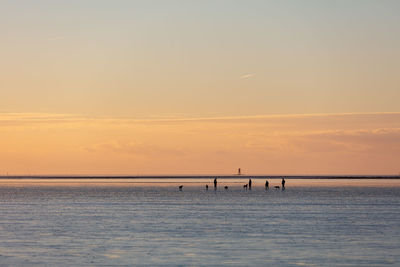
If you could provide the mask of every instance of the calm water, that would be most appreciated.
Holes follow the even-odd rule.
[[[400,190],[399,181],[337,181],[331,182],[311,181],[305,183],[288,180],[286,191],[272,189],[264,191],[261,180],[253,180],[253,190],[242,190],[243,181],[220,180],[219,190],[215,191],[211,188],[211,180],[197,181],[188,180],[155,182],[131,181],[106,182],[93,180],[72,182],[22,181],[0,181],[0,266],[36,265],[41,266],[128,266],[132,265],[173,266],[181,265],[200,266],[220,265],[235,266],[400,266]],[[182,192],[177,190],[178,183],[185,185]],[[203,186],[207,181],[211,189],[206,191]],[[225,184],[230,185],[228,190],[222,189]],[[279,184],[278,179],[271,184]]]

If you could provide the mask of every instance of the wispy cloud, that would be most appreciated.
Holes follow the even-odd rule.
[[[86,121],[89,119],[83,116],[74,114],[63,114],[41,113],[0,113],[0,127],[5,126],[17,126],[32,125],[49,124],[75,123],[79,122]]]
[[[243,79],[247,79],[255,76],[257,74],[253,73],[250,73],[242,75],[238,78]]]
[[[116,117],[94,116],[87,116],[76,114],[33,113],[0,113],[0,126],[33,124],[60,123],[93,122],[124,124],[139,123],[168,123],[191,122],[258,122],[268,120],[268,121],[281,122],[289,120],[318,120],[322,122],[333,119],[338,120],[353,120],[364,121],[378,120],[384,122],[387,120],[390,122],[398,122],[400,125],[400,112],[373,112],[369,113],[321,113],[299,114],[277,114],[259,115],[235,116],[194,117],[154,116],[148,118],[126,118]]]
[[[320,148],[325,146],[325,150],[330,147],[335,147],[331,151],[345,150],[346,152],[367,153],[373,153],[378,151],[391,154],[392,152],[400,153],[400,128],[377,128],[375,129],[341,130],[320,132],[321,133],[310,133],[298,139],[296,143],[305,145],[310,144],[314,144],[321,143]]]

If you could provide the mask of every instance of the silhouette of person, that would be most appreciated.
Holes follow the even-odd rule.
[[[286,179],[282,178],[282,188],[285,188],[285,180]]]
[[[214,181],[214,187],[216,190],[217,186],[217,178],[215,178]]]
[[[208,190],[208,185],[206,185],[206,190]]]
[[[248,183],[249,189],[251,189],[252,185],[252,180],[250,178]]]
[[[269,187],[269,183],[267,179],[265,183],[265,188],[268,189]]]

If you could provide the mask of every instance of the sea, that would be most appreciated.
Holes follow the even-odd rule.
[[[287,179],[284,191],[279,178],[269,179],[269,189],[265,188],[265,178],[253,178],[251,191],[242,187],[248,183],[248,178],[219,178],[216,190],[213,184],[214,177],[190,178],[98,178],[92,179],[69,177],[55,179],[39,178],[0,179],[0,266],[400,266],[400,179]]]

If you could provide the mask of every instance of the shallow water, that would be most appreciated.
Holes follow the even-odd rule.
[[[359,180],[355,183],[351,180],[329,183],[316,181],[302,182],[287,181],[287,190],[264,190],[262,180],[254,180],[253,190],[243,190],[241,180],[221,180],[217,192],[211,188],[212,180],[189,180],[137,181],[133,180],[49,181],[40,179],[36,181],[0,181],[0,265],[19,266],[23,265],[52,266],[89,266],[130,265],[173,266],[180,265],[203,266],[217,265],[242,266],[400,266],[400,189],[398,181],[369,181]],[[183,192],[176,189],[179,183],[184,185]],[[211,190],[206,191],[203,186],[207,181]],[[272,185],[278,184],[279,180],[271,180]],[[229,186],[228,190],[222,189],[225,184]]]

